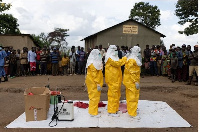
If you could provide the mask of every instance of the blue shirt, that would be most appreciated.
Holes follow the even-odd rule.
[[[85,57],[85,52],[84,51],[80,51],[79,53],[80,57],[79,56],[79,61],[84,61]]]
[[[51,54],[51,62],[55,64],[56,63],[58,63],[59,59],[58,61],[59,57],[59,54],[56,52],[57,53],[53,52]]]
[[[3,50],[1,51],[0,52],[0,66],[4,66],[4,59],[7,55],[5,51]]]
[[[80,55],[81,50],[77,50],[76,53],[76,54]],[[79,60],[80,58],[78,55],[76,58],[76,61],[81,61]]]

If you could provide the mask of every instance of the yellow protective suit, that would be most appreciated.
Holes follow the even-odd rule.
[[[87,72],[86,80],[85,82],[87,86],[89,101],[89,111],[88,111],[90,115],[97,115],[98,113],[98,104],[100,100],[101,91],[97,91],[97,84],[99,84],[102,88],[103,82],[103,77],[102,70],[98,70],[95,68],[93,64],[92,63],[89,67],[88,65]]]
[[[130,59],[126,62],[125,66],[123,82],[124,86],[125,84],[126,90],[126,96],[127,106],[128,114],[131,116],[136,116],[137,114],[137,109],[139,97],[139,92],[140,92],[139,88],[137,91],[135,83],[140,83],[140,65],[139,67],[134,59]]]
[[[118,111],[119,107],[119,102],[121,95],[121,89],[122,75],[121,66],[124,65],[127,59],[128,58],[124,57],[118,61],[115,61],[110,58],[107,61],[105,65],[105,80],[108,85],[108,104],[107,109],[108,113],[116,113]]]

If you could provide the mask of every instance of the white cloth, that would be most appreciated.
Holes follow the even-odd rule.
[[[74,117],[75,117],[74,121],[68,121],[70,122],[63,121],[59,121],[57,126],[53,127],[49,127],[48,125],[51,120],[52,116],[54,112],[54,106],[50,104],[50,108],[49,111],[47,115],[47,120],[37,121],[32,121],[26,122],[26,117],[25,112],[12,122],[8,125],[7,124],[6,128],[40,128],[48,128],[51,132],[50,128],[87,128],[91,127],[96,128],[130,128],[163,128],[165,129],[171,127],[180,127],[184,127],[183,130],[186,127],[191,127],[191,125],[185,120],[173,109],[165,102],[161,101],[159,101],[139,100],[138,103],[138,108],[139,112],[137,116],[133,118],[130,118],[127,112],[125,113],[120,112],[122,111],[117,112],[121,115],[117,117],[108,116],[107,112],[106,107],[101,107],[97,110],[102,113],[100,118],[91,118],[89,114],[88,113],[88,109],[84,109],[76,107],[74,107]],[[73,102],[78,102],[82,101],[84,103],[89,103],[89,101],[79,100],[73,100]],[[120,106],[125,106],[122,104],[126,104],[126,100],[121,100]],[[107,100],[102,103],[108,104]],[[51,125],[52,125],[56,124],[55,120]],[[190,129],[192,128],[187,128]]]
[[[127,60],[132,59],[136,60],[137,65],[139,66],[143,65],[142,64],[139,58],[138,59],[138,55],[141,50],[141,48],[137,46],[134,46],[134,47],[130,49],[130,52],[127,58]]]
[[[29,52],[28,50],[28,62],[36,62],[36,53],[34,51],[33,53],[31,49]]]
[[[97,49],[93,49],[90,53],[90,54],[87,60],[86,68],[88,68],[88,65],[89,67],[92,63],[97,70],[102,70],[103,69],[102,58],[102,57],[99,50]]]
[[[119,61],[119,58],[117,54],[115,54],[115,52],[117,49],[118,48],[114,45],[110,45],[107,51],[105,58],[105,64],[109,58],[110,58],[115,61]]]

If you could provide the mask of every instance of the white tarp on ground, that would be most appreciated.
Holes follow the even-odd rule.
[[[107,112],[106,107],[100,108],[99,109],[101,117],[100,118],[92,117],[88,114],[88,109],[78,108],[79,107],[74,107],[74,121],[58,121],[58,125],[53,128],[86,128],[90,127],[111,128],[157,128],[178,127],[191,127],[191,125],[185,120],[174,110],[165,102],[159,101],[157,101],[139,100],[138,109],[138,115],[134,118],[130,118],[127,113],[121,113],[120,111],[120,117],[114,117],[108,116]],[[7,124],[6,128],[50,128],[49,125],[53,112],[53,106],[51,106],[48,114],[48,118],[47,120],[39,121],[34,121],[26,122],[25,116],[25,112],[8,125]],[[81,102],[88,103],[88,101],[87,101],[83,101]],[[103,101],[103,102],[107,104],[107,101]],[[53,121],[52,125],[56,123],[54,122]],[[78,102],[77,100],[73,102]]]

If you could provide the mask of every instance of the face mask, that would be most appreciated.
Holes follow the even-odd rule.
[[[99,58],[102,58],[101,54],[99,54]]]

